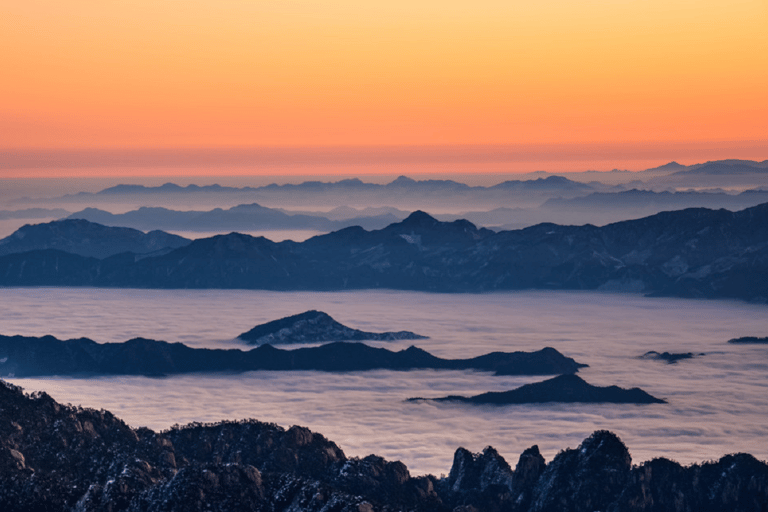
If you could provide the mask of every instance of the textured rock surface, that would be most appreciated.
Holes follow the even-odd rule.
[[[426,337],[407,331],[376,333],[362,331],[348,327],[336,321],[326,313],[314,310],[310,310],[303,313],[268,322],[257,326],[245,333],[239,335],[238,338],[252,345],[303,343],[331,341],[356,341],[365,340],[384,341],[425,339]]]
[[[54,511],[131,511],[242,511],[287,512],[468,511],[667,512],[708,511],[721,512],[764,511],[768,502],[768,465],[747,454],[728,455],[717,461],[686,467],[662,458],[633,467],[628,450],[615,434],[598,430],[575,449],[565,449],[547,465],[535,446],[522,453],[514,471],[492,446],[475,455],[459,447],[448,477],[412,477],[404,464],[372,455],[362,458],[348,458],[336,444],[302,427],[283,428],[253,420],[212,424],[192,424],[158,433],[145,428],[132,429],[108,412],[61,405],[42,392],[27,396],[19,389],[0,380],[0,509],[5,512]]]

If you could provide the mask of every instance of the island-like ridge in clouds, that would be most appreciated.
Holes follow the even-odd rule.
[[[137,338],[121,343],[97,343],[87,338],[60,340],[52,336],[34,337],[0,335],[0,376],[25,377],[51,375],[136,375],[157,376],[198,372],[241,372],[261,370],[283,371],[312,370],[335,372],[362,371],[380,369],[399,370],[422,369],[491,371],[498,375],[555,375],[575,372],[585,366],[549,347],[533,352],[494,352],[468,359],[442,359],[414,346],[396,352],[355,342],[333,342],[321,346],[284,350],[268,345],[262,345],[251,350],[191,348],[183,344]]]
[[[414,340],[428,338],[409,331],[404,331],[377,333],[367,332],[348,327],[336,321],[326,313],[314,310],[313,310],[261,324],[237,337],[251,345],[305,343],[332,341],[360,341],[364,340],[377,341]]]
[[[735,338],[728,341],[728,343],[735,344],[768,344],[768,337],[760,337],[749,336],[745,337]]]
[[[459,396],[450,396],[438,398],[411,398],[407,401],[458,402],[473,404],[507,405],[512,404],[525,404],[554,402],[565,403],[603,403],[626,404],[643,404],[666,403],[666,400],[659,399],[638,388],[626,389],[615,386],[600,387],[591,385],[576,375],[562,375],[540,382],[527,384],[513,390],[500,392],[489,392],[469,397]]]

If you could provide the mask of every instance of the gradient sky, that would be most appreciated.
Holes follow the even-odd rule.
[[[6,2],[0,8],[0,151],[0,173],[7,173],[16,156],[43,149],[92,150],[167,148],[514,145],[525,147],[555,145],[624,148],[628,153],[672,146],[705,148],[713,142],[727,149],[714,157],[768,158],[768,0],[643,0],[442,1],[398,0],[363,2],[356,0],[298,1],[192,0],[29,0]],[[675,153],[659,153],[659,161],[674,159]],[[738,148],[750,146],[752,153],[739,152]],[[610,168],[623,166],[619,156]]]

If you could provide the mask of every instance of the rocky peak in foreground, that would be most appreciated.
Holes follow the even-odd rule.
[[[237,337],[251,345],[274,344],[305,343],[332,341],[359,341],[363,340],[382,341],[407,340],[426,339],[426,337],[407,331],[376,333],[368,332],[348,327],[338,322],[325,312],[313,310],[261,324]]]
[[[575,449],[565,449],[547,464],[535,445],[521,454],[514,470],[492,446],[477,455],[459,447],[448,477],[412,477],[404,464],[372,455],[362,458],[348,458],[336,444],[303,427],[285,428],[253,420],[176,426],[165,432],[131,428],[108,412],[59,404],[44,393],[24,394],[20,388],[0,381],[0,509],[5,512],[54,511],[166,512],[211,511],[287,511],[328,512],[423,511],[449,512],[488,511],[532,512],[559,511],[587,512],[652,511],[761,511],[768,505],[768,465],[747,454],[727,455],[718,461],[685,467],[666,459],[657,459],[633,467],[628,449],[614,433],[598,430]]]

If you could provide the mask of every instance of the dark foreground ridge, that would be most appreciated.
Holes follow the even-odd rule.
[[[764,511],[768,502],[768,465],[747,454],[726,455],[721,460],[685,467],[662,457],[633,467],[628,449],[613,432],[596,431],[576,449],[565,449],[547,464],[536,445],[522,452],[514,470],[492,446],[477,454],[458,448],[448,477],[412,477],[404,464],[373,456],[348,458],[335,443],[301,426],[287,429],[253,420],[189,425],[158,433],[146,428],[133,429],[108,412],[59,404],[45,393],[25,395],[20,388],[0,381],[0,510],[7,512],[103,512],[233,512],[392,512],[396,511],[435,512],[503,511],[514,512],[653,512],[731,512]]]
[[[768,344],[768,337],[753,337],[742,337],[729,340],[728,343],[735,344]]]
[[[364,340],[381,341],[408,340],[426,339],[426,337],[407,331],[376,333],[366,332],[348,327],[336,321],[326,313],[314,310],[261,324],[237,337],[251,345],[303,343],[331,341],[360,341]]]
[[[615,386],[601,387],[591,385],[576,375],[571,374],[558,376],[544,381],[525,385],[510,391],[500,392],[489,392],[469,397],[459,396],[450,396],[432,399],[410,398],[409,401],[417,401],[426,400],[442,402],[461,402],[473,404],[482,404],[501,405],[557,402],[562,403],[605,403],[628,404],[643,404],[666,403],[666,401],[656,398],[639,388],[625,389]]]
[[[468,359],[442,359],[413,346],[399,352],[350,342],[336,342],[314,347],[285,350],[268,345],[263,345],[247,351],[236,349],[195,349],[182,344],[138,338],[121,343],[98,343],[87,338],[60,340],[52,336],[32,337],[0,335],[0,376],[25,377],[51,375],[137,375],[154,376],[198,372],[241,372],[259,370],[287,371],[292,370],[315,370],[332,372],[361,371],[380,369],[399,370],[428,369],[492,371],[499,375],[550,375],[573,373],[585,366],[549,347],[533,352],[495,352]]]
[[[524,229],[495,233],[464,220],[441,222],[423,212],[416,211],[404,220],[374,231],[351,227],[300,242],[278,242],[236,233],[197,240],[164,254],[146,257],[125,253],[102,259],[88,258],[53,248],[0,256],[0,286],[84,286],[149,288],[203,288],[293,290],[395,289],[440,292],[476,292],[535,289],[628,291],[667,296],[703,298],[733,298],[768,303],[768,203],[736,212],[693,208],[597,227],[592,225],[572,226],[541,224]]]

